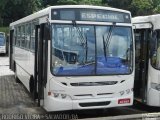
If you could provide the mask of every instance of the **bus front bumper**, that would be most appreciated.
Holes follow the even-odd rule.
[[[44,104],[44,108],[48,111],[60,111],[71,110],[75,110],[92,109],[109,108],[113,107],[126,106],[131,106],[133,103],[133,93],[130,94],[122,97],[112,98],[105,98],[89,99],[76,100],[62,99],[58,99],[51,96],[48,96],[45,100]]]

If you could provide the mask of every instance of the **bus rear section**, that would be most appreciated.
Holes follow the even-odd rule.
[[[135,27],[134,31],[135,35],[136,53],[135,57],[136,61],[136,70],[135,75],[134,94],[136,99],[141,102],[150,106],[155,106],[159,107],[160,105],[159,89],[160,71],[160,66],[159,61],[160,63],[160,56],[159,58],[160,53],[159,49],[160,47],[159,34],[159,27],[158,23],[159,15],[152,15],[148,16],[139,16],[132,19]]]
[[[5,33],[4,32],[0,32],[0,54],[5,54],[6,52],[6,42]]]
[[[15,72],[17,76],[31,93],[32,96],[35,91],[37,95],[34,99],[38,99],[39,105],[43,106],[48,111],[78,110],[89,109],[108,108],[122,106],[129,106],[133,104],[133,94],[134,72],[134,46],[133,35],[130,12],[112,8],[82,5],[77,5],[73,6],[55,6],[47,8],[39,12],[13,23],[10,26],[15,33],[14,39],[18,39],[15,43],[18,45],[13,46],[13,62],[16,68]],[[33,18],[37,21],[35,25],[35,34],[26,34],[35,39],[35,44],[32,45],[33,41],[28,39],[31,46],[27,47],[27,51],[21,47],[22,42],[17,35],[22,35],[18,29],[23,30],[21,26],[24,21],[28,20],[29,21],[23,25],[32,25]],[[30,37],[23,37],[23,40]],[[31,50],[32,47],[36,49]]]

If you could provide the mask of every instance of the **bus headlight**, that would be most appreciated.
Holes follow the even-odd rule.
[[[67,98],[71,99],[70,98],[67,94],[54,92],[52,91],[53,92],[48,92],[48,95],[54,97],[54,98],[63,99],[69,99]]]
[[[151,88],[152,88],[156,90],[160,91],[160,84],[155,83],[151,83]]]
[[[131,89],[129,89],[122,91],[119,92],[122,97],[124,94],[131,94],[129,93],[133,92],[133,88]]]

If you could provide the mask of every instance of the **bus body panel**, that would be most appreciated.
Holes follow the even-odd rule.
[[[25,50],[21,48],[15,47],[15,51],[14,55],[15,57],[14,59],[16,67],[17,73],[18,78],[21,80],[22,80],[22,82],[29,91],[29,83],[30,77],[34,75],[34,68],[33,70],[34,62],[34,53],[30,52],[32,51]]]
[[[133,105],[133,92],[134,76],[134,72],[131,73],[133,74],[127,75],[116,75],[110,76],[112,75],[104,76],[106,75],[100,76],[75,76],[69,77],[57,76],[59,77],[53,76],[50,71],[51,71],[50,67],[51,63],[50,59],[50,55],[48,55],[48,83],[44,89],[44,102],[43,107],[48,111],[55,111],[72,110],[89,109],[108,108],[120,106],[129,106]],[[117,83],[113,85],[91,86],[73,86],[69,85],[72,83],[91,82],[100,82],[102,81],[117,81]],[[82,107],[78,104],[83,103],[84,103],[105,102],[103,101],[107,101],[111,102],[108,105],[98,106]],[[66,99],[61,98],[62,93],[67,95]],[[59,95],[56,99],[54,96],[54,93],[58,93]],[[124,100],[124,103],[118,103],[119,100]],[[120,92],[125,92],[122,96]],[[63,84],[61,83],[67,83],[67,86]],[[48,51],[50,51],[50,47],[49,46]],[[50,41],[49,44],[47,45],[50,45]],[[50,95],[46,94],[49,93]],[[126,99],[126,104],[125,102]]]
[[[51,111],[56,111],[57,109],[62,110],[66,110],[70,105],[70,109],[88,109],[103,108],[107,108],[119,106],[129,106],[133,104],[133,93],[131,88],[133,88],[133,85],[130,83],[134,80],[132,78],[128,79],[123,83],[118,83],[117,85],[105,86],[91,86],[83,87],[85,86],[79,87],[67,87],[63,85],[60,84],[62,83],[58,83],[52,79],[50,81],[50,90],[48,90],[53,92],[52,95],[54,92],[55,91],[56,93],[67,94],[67,98],[66,99],[62,99],[60,95],[59,96],[58,98],[54,98],[54,96],[47,96],[47,98],[45,101],[45,109]],[[101,102],[105,102],[103,101],[107,101],[112,102],[108,105],[98,106],[82,107],[78,104],[83,103],[88,103]],[[118,100],[120,100],[121,99],[130,99],[130,100],[129,104],[128,102],[123,104],[118,104]],[[125,91],[124,95],[121,96],[120,93],[121,91]],[[90,79],[96,79],[101,80],[100,78],[91,77]],[[50,104],[54,99],[56,102],[52,104],[53,106]],[[129,90],[131,91],[127,94],[126,91]],[[63,107],[58,107],[60,106],[65,106]],[[76,80],[77,78],[73,79]],[[85,79],[85,78],[86,77],[82,78]],[[81,81],[79,80],[78,80],[79,82]],[[113,78],[114,80],[114,77]],[[116,77],[115,78],[116,80]],[[86,80],[87,82],[87,79]]]
[[[151,84],[154,84],[159,85],[160,83],[160,71],[155,69],[150,65],[152,64],[149,64],[149,68],[148,73],[149,73],[148,76],[149,74],[148,79],[148,85],[147,92],[148,90],[147,94],[148,92],[147,100],[147,104],[151,106],[155,106],[160,107],[160,90],[155,89],[155,87]]]

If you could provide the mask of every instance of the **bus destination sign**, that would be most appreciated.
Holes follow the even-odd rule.
[[[103,22],[112,22],[125,23],[129,23],[131,22],[129,13],[126,13],[114,11],[104,10],[88,9],[52,9],[52,17],[51,15],[52,20],[71,20],[82,21],[86,21]]]
[[[119,22],[123,22],[124,20],[124,18],[122,14],[108,13],[94,12],[81,12],[81,20],[91,20],[95,21],[93,20],[100,21],[110,21]]]

